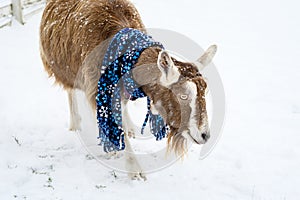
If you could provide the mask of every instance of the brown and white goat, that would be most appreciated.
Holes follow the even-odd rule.
[[[48,0],[42,17],[40,29],[41,57],[45,68],[49,75],[55,77],[56,83],[60,84],[68,93],[70,112],[70,130],[80,130],[80,117],[78,110],[74,90],[78,89],[84,92],[92,109],[96,112],[96,104],[95,99],[97,91],[97,83],[101,75],[99,68],[108,45],[109,39],[122,29],[127,27],[136,29],[145,30],[139,14],[134,6],[127,0],[88,0],[84,1],[70,0]],[[213,46],[199,58],[198,64],[182,62],[171,57],[168,52],[155,47],[147,48],[140,57],[133,72],[134,78],[141,85],[143,90],[152,100],[151,111],[159,113],[170,127],[170,133],[168,137],[168,145],[179,154],[185,151],[187,139],[198,144],[204,144],[209,138],[209,129],[205,98],[206,82],[199,74],[200,68],[204,67],[210,63],[216,51],[216,46]],[[139,166],[131,152],[127,159],[129,172],[132,177],[144,177]],[[123,108],[123,128],[127,134],[133,134],[133,126],[126,107],[127,100],[122,98]],[[127,135],[125,140],[127,151],[132,151]]]

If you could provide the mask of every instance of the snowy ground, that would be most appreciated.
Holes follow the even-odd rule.
[[[214,62],[223,78],[227,99],[227,116],[222,138],[211,155],[204,160],[198,160],[199,148],[194,146],[190,151],[188,158],[164,170],[148,175],[147,182],[129,181],[125,174],[112,172],[90,157],[82,145],[77,135],[68,131],[68,111],[66,95],[61,88],[51,86],[52,81],[48,80],[39,57],[38,40],[38,30],[40,15],[35,16],[24,27],[14,23],[12,27],[0,29],[0,157],[0,200],[19,199],[70,199],[74,200],[81,199],[197,199],[220,200],[235,199],[256,200],[290,200],[299,198],[300,172],[300,94],[298,89],[300,81],[300,63],[298,59],[300,52],[300,25],[299,2],[290,0],[284,1],[196,1],[188,0],[184,1],[170,0],[158,1],[134,0],[147,26],[170,29],[185,34],[205,47],[213,43],[219,44],[219,51]]]

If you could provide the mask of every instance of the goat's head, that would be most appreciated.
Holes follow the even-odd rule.
[[[206,82],[200,71],[210,63],[216,52],[216,46],[214,45],[209,48],[195,63],[183,62],[177,60],[171,57],[167,51],[160,51],[157,59],[157,63],[138,67],[133,72],[134,79],[140,84],[141,84],[145,92],[151,99],[151,110],[153,114],[160,114],[163,118],[170,128],[170,132],[168,136],[168,145],[179,154],[186,152],[187,141],[191,141],[199,144],[203,144],[209,139],[210,135],[207,112],[206,109],[206,101],[205,97],[207,86]]]

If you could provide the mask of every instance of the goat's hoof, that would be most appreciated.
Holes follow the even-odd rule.
[[[79,126],[70,126],[69,128],[69,132],[70,131],[74,132],[81,131],[81,127]]]
[[[135,139],[135,132],[133,131],[128,131],[128,134],[127,134],[129,138],[131,138]]]
[[[79,116],[76,117],[72,118],[71,117],[70,122],[69,131],[74,131],[72,132],[81,131],[81,125],[80,127],[81,121],[81,117]]]
[[[145,175],[141,172],[138,172],[134,173],[129,173],[128,176],[132,179],[130,180],[135,180],[142,181],[140,180],[146,181],[147,179]]]

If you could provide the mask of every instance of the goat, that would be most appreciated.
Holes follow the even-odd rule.
[[[50,77],[55,77],[55,81],[66,90],[68,94],[70,113],[70,131],[80,130],[80,124],[81,118],[78,112],[76,97],[74,91],[78,89],[84,92],[92,109],[96,111],[95,99],[97,94],[97,84],[101,75],[100,66],[109,43],[109,38],[113,37],[117,32],[124,28],[129,28],[145,30],[145,27],[138,12],[132,3],[127,0],[88,0],[84,1],[70,0],[48,0],[42,18],[40,28],[40,52],[44,67]],[[143,51],[133,71],[134,80],[141,85],[142,89],[151,100],[151,111],[161,115],[170,128],[168,136],[168,146],[178,154],[186,152],[186,141],[192,141],[198,144],[204,144],[210,137],[205,97],[205,92],[207,85],[200,73],[203,67],[208,66],[216,52],[216,46],[212,45],[199,59],[198,64],[176,60],[166,51],[156,47],[151,47]],[[122,112],[126,147],[128,152],[132,152],[128,137],[134,135],[133,124],[129,117],[126,105],[128,100],[122,97],[122,104],[124,108]],[[139,165],[132,153],[129,153],[126,158],[129,174],[132,178],[145,178]]]

